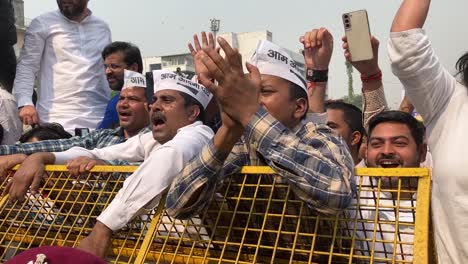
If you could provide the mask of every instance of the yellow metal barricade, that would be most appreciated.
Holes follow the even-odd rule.
[[[207,208],[191,219],[182,221],[171,218],[164,210],[163,202],[150,214],[139,217],[114,236],[112,250],[108,260],[117,263],[428,263],[429,249],[429,207],[430,177],[427,169],[357,169],[357,197],[346,211],[336,216],[320,216],[295,196],[294,189],[268,167],[244,167],[240,173],[227,178]],[[98,215],[108,204],[121,186],[123,181],[135,167],[98,167],[83,179],[70,178],[62,166],[47,166],[48,176],[40,195],[30,196],[24,203],[8,204],[4,196],[0,201],[0,260],[5,260],[28,248],[40,245],[55,245],[76,246],[81,239],[89,233]],[[6,180],[0,186],[4,188]]]

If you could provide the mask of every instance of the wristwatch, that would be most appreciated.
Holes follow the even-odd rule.
[[[306,79],[311,82],[327,82],[328,80],[328,70],[319,70],[307,69],[306,72]]]

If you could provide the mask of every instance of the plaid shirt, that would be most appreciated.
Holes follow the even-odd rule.
[[[27,155],[39,152],[60,152],[65,151],[73,147],[82,147],[87,149],[102,148],[121,143],[126,141],[123,130],[121,127],[114,129],[107,129],[95,130],[84,136],[80,137],[73,137],[68,139],[48,140],[31,143],[25,143],[13,145],[0,145],[0,155],[9,155],[19,153],[27,154]],[[128,162],[120,160],[116,160],[107,162],[112,165],[128,165]],[[138,133],[145,133],[151,131],[147,126]]]
[[[351,202],[356,189],[354,179],[354,164],[345,143],[333,133],[329,127],[310,122],[301,124],[297,130],[293,133],[261,108],[252,118],[245,130],[243,138],[236,144],[229,155],[221,153],[214,148],[213,141],[205,147],[199,155],[191,161],[175,179],[171,185],[166,202],[166,209],[169,214],[181,218],[187,218],[199,212],[209,204],[217,188],[221,186],[225,178],[240,171],[241,166],[254,165],[267,165],[277,172],[281,181],[289,183],[296,196],[318,212],[326,214],[334,214],[346,208]],[[201,194],[195,203],[188,205],[192,195],[197,192]]]

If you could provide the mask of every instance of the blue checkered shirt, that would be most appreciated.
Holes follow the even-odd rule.
[[[87,149],[102,148],[121,143],[126,141],[123,129],[119,127],[115,129],[105,129],[95,130],[84,136],[80,137],[73,137],[68,139],[48,140],[31,143],[24,143],[12,145],[0,145],[0,155],[9,155],[19,153],[21,153],[29,155],[38,152],[60,152],[65,151],[73,147],[82,147]],[[128,165],[128,162],[121,160],[117,160],[113,161],[107,161],[112,165]],[[145,133],[151,131],[147,126],[138,133]]]
[[[346,208],[350,203],[356,191],[354,176],[354,167],[353,160],[343,140],[335,135],[329,127],[309,122],[304,122],[293,132],[280,123],[262,108],[255,114],[246,128],[242,139],[236,144],[228,155],[220,152],[215,149],[212,141],[177,175],[170,188],[166,202],[166,210],[170,215],[180,218],[187,218],[202,211],[210,202],[215,191],[222,186],[224,179],[228,176],[240,171],[241,167],[250,165],[255,166],[269,165],[278,175],[279,180],[289,183],[295,195],[319,213],[328,214],[335,214]],[[191,197],[195,193],[200,193],[199,197]]]

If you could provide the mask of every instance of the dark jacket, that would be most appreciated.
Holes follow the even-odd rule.
[[[17,39],[15,23],[15,16],[12,2],[14,0],[0,0],[0,45],[13,45],[16,43]]]

